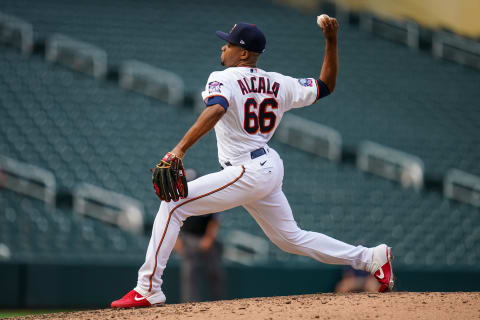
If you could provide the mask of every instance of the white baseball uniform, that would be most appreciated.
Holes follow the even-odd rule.
[[[136,291],[145,296],[161,291],[162,275],[177,238],[180,228],[187,217],[223,211],[242,205],[254,218],[271,241],[283,250],[287,252],[311,257],[323,263],[349,265],[356,269],[366,270],[372,260],[372,249],[361,246],[352,246],[322,234],[300,229],[295,221],[289,204],[282,190],[282,183],[284,172],[283,162],[277,152],[267,145],[285,112],[291,109],[311,105],[318,99],[320,90],[319,86],[324,84],[311,78],[297,79],[256,68],[244,67],[232,67],[220,72],[212,72],[202,95],[205,101],[221,101],[226,111],[215,127],[217,141],[219,162],[224,169],[218,172],[206,175],[188,183],[189,194],[187,198],[174,202],[162,202],[155,220],[145,262],[139,270]]]

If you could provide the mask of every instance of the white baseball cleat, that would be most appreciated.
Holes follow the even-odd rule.
[[[381,244],[373,248],[373,253],[372,262],[368,268],[370,273],[375,277],[380,284],[379,292],[391,291],[394,286],[394,280],[393,267],[392,263],[393,257],[391,253],[391,248],[385,244]]]

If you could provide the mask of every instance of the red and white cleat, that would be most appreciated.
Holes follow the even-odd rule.
[[[379,292],[391,291],[394,286],[394,280],[393,267],[392,263],[393,257],[391,253],[391,248],[384,244],[382,244],[372,249],[373,253],[372,262],[369,268],[370,273],[375,277],[380,284]]]
[[[134,290],[132,290],[120,299],[112,302],[111,304],[111,308],[136,308],[156,306],[164,304],[166,300],[165,295],[161,291],[157,293],[150,295],[146,296],[142,295]]]

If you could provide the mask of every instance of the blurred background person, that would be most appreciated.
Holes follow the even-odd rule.
[[[370,273],[363,271],[354,269],[350,267],[347,267],[343,269],[342,278],[338,283],[335,288],[335,292],[339,293],[360,292],[378,292],[379,287],[378,283],[375,279]]]
[[[224,273],[221,261],[222,246],[217,240],[218,232],[220,225],[218,214],[209,214],[201,216],[193,216],[186,219],[182,227],[174,249],[181,256],[181,302],[189,302],[207,300],[219,300],[223,298],[223,285]],[[192,181],[198,177],[198,173],[193,169],[186,169],[187,180]]]

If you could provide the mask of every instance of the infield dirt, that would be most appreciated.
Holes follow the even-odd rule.
[[[347,319],[379,319],[384,318],[393,319],[480,319],[480,292],[468,293],[463,292],[449,293],[436,292],[431,293],[395,292],[382,294],[373,293],[343,294],[318,294],[295,296],[244,299],[197,303],[173,304],[153,308],[112,310],[108,309],[29,316],[15,319],[83,319],[98,320],[111,319],[115,320],[152,319],[193,319],[197,320],[212,319],[260,319],[264,320],[283,319],[330,319],[334,320]]]

